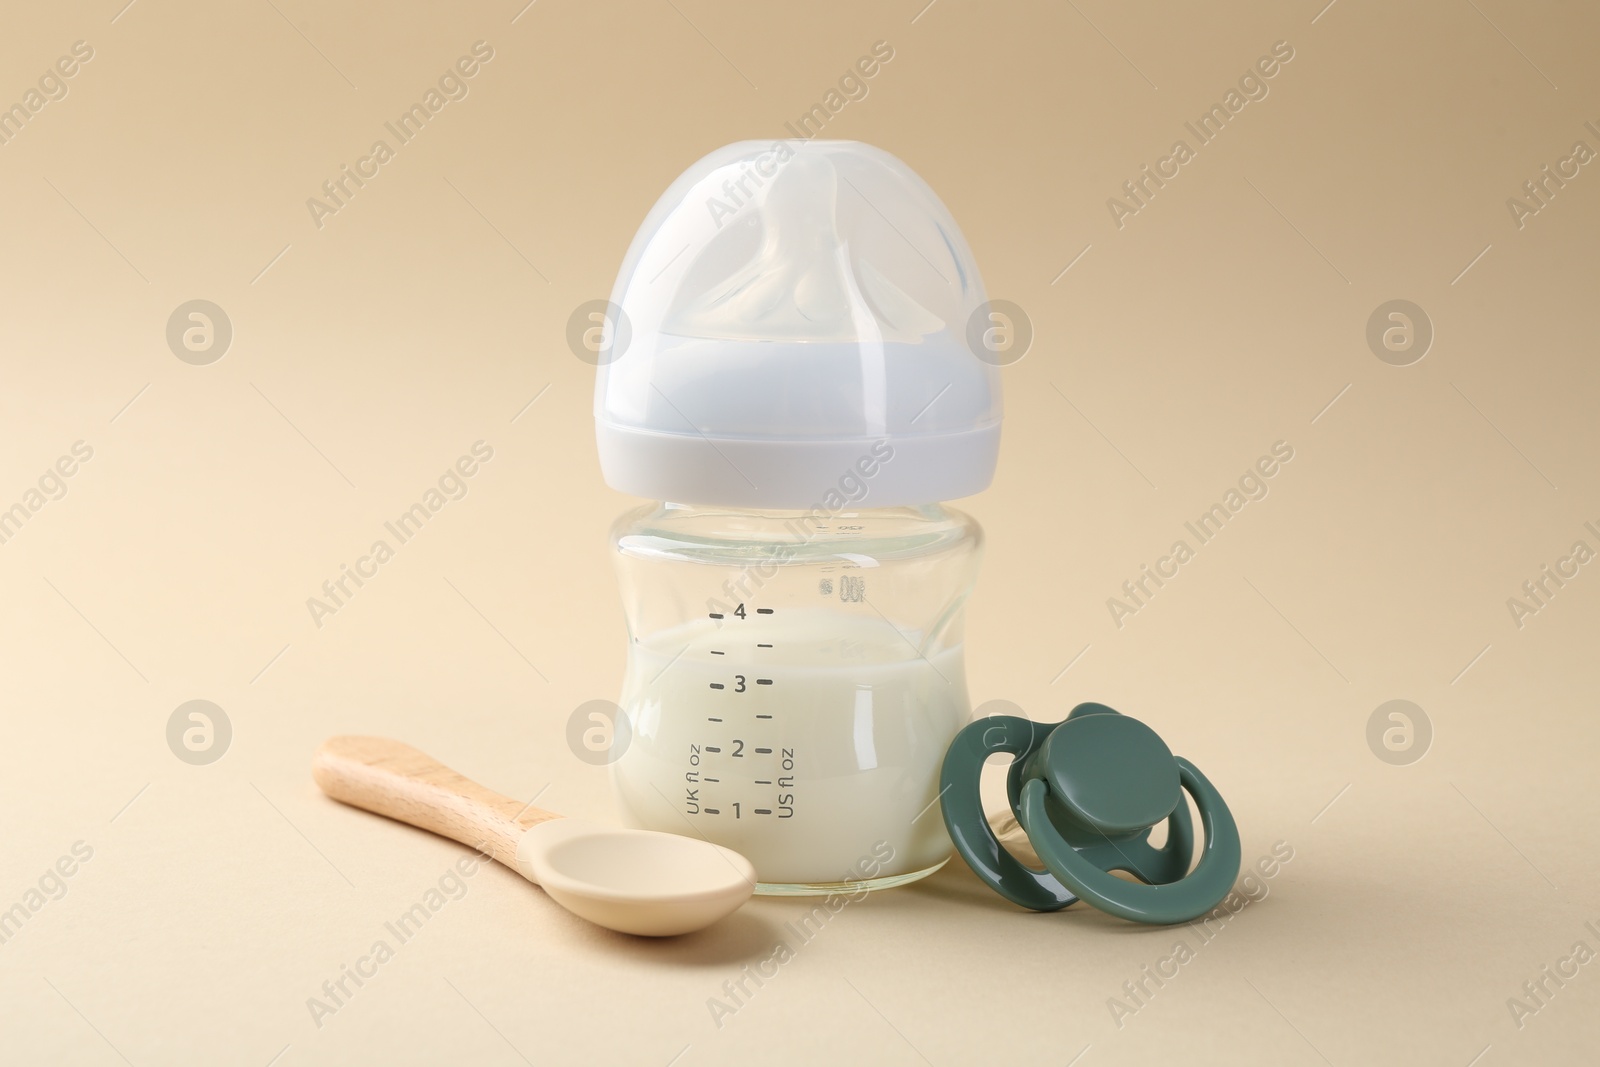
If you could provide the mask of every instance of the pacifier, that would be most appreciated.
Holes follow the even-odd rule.
[[[971,722],[956,736],[944,759],[941,776],[943,818],[956,849],[982,880],[1012,902],[1037,911],[1055,911],[1082,899],[1098,909],[1138,923],[1169,924],[1192,920],[1215,908],[1230,891],[1240,868],[1241,850],[1236,824],[1220,794],[1192,763],[1175,755],[1150,727],[1101,703],[1082,703],[1057,725],[1010,715],[994,715]],[[978,785],[985,760],[996,752],[1013,755],[1007,783],[1010,806],[1045,869],[1030,869],[1004,849],[982,810]],[[1206,835],[1200,863],[1188,873],[1194,850],[1194,824],[1183,796],[1185,789],[1193,799]],[[1150,833],[1165,819],[1167,840],[1159,849],[1149,843]],[[1139,883],[1115,877],[1113,870],[1131,873]]]

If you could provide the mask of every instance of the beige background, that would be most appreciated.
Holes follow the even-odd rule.
[[[1594,1060],[1600,965],[1586,966],[1519,1030],[1506,1001],[1600,926],[1594,797],[1600,572],[1591,564],[1519,630],[1505,600],[1600,522],[1593,316],[1600,175],[1591,164],[1519,230],[1505,202],[1600,122],[1595,11],[1577,3],[1235,3],[1203,12],[1186,5],[903,3],[746,6],[694,0],[383,5],[102,0],[10,6],[0,38],[0,101],[17,100],[78,39],[95,55],[0,153],[1,504],[9,506],[80,439],[95,455],[1,550],[0,906],[10,906],[80,839],[94,855],[0,952],[0,1061],[162,1063],[968,1063],[999,1053],[1036,1063],[1546,1063]],[[973,700],[1011,699],[1042,720],[1095,698],[1148,720],[1219,785],[1239,816],[1247,862],[1286,841],[1295,856],[1254,903],[1119,1029],[1106,1001],[1193,931],[1136,928],[1083,909],[1039,917],[1008,907],[961,868],[849,908],[720,1030],[705,1002],[771,947],[800,904],[760,900],[705,935],[648,944],[585,927],[508,872],[487,869],[320,1029],[305,1003],[437,880],[460,848],[338,807],[314,791],[306,762],[324,735],[355,730],[402,736],[494,787],[574,815],[610,816],[607,777],[567,751],[566,716],[583,700],[616,696],[624,637],[605,545],[606,524],[630,503],[601,484],[591,439],[591,372],[563,341],[572,308],[607,293],[633,228],[676,174],[720,143],[777,136],[880,39],[895,56],[826,131],[882,145],[922,173],[962,224],[994,295],[1026,308],[1038,339],[1006,376],[1007,430],[995,486],[966,503],[991,538],[968,629]],[[496,450],[471,487],[319,630],[304,603],[479,438]],[[1226,530],[1120,630],[1104,604],[1278,439],[1296,456]],[[1120,230],[1105,203],[1280,39],[1296,53],[1257,101]],[[319,230],[304,204],[479,39],[496,53],[469,88]],[[1380,363],[1363,339],[1373,309],[1398,297],[1424,307],[1437,332],[1427,357],[1407,368]],[[224,707],[235,735],[219,763],[189,767],[167,750],[168,715],[195,697]],[[220,362],[191,367],[166,347],[167,316],[195,297],[224,307],[235,337]],[[1396,697],[1420,704],[1435,730],[1424,760],[1392,767],[1367,748],[1368,715]]]

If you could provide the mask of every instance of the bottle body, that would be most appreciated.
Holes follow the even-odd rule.
[[[701,836],[745,854],[755,866],[762,893],[802,893],[898,884],[930,873],[948,858],[950,846],[936,805],[939,769],[950,741],[970,716],[963,661],[963,615],[981,553],[982,531],[967,515],[937,506],[850,510],[762,511],[658,504],[626,514],[613,526],[612,541],[629,631],[629,655],[620,703],[631,727],[629,745],[612,768],[623,817],[644,828]]]

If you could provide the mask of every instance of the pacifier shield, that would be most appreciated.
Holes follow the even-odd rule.
[[[1141,721],[1118,714],[1091,714],[1069,719],[1051,732],[1032,764],[1042,769],[1052,797],[1084,825],[1108,835],[1125,834],[1148,828],[1168,817],[1182,800],[1179,772],[1171,750],[1153,730]]]
[[[1102,704],[1081,704],[1062,723],[1045,724],[1014,716],[993,716],[970,723],[954,738],[941,770],[942,815],[956,849],[983,882],[1017,904],[1040,911],[1057,910],[1081,899],[1101,910],[1135,922],[1166,924],[1190,921],[1213,909],[1229,892],[1241,866],[1238,827],[1219,793],[1191,762],[1175,756],[1153,729]],[[1045,870],[1026,868],[1001,847],[979,803],[979,781],[986,757],[1001,752],[1014,756],[1007,783],[1011,807]],[[1195,839],[1184,792],[1192,797],[1206,836],[1197,867],[1189,871]],[[1148,843],[1149,831],[1165,820],[1168,840],[1159,850]],[[1131,872],[1140,882],[1116,878],[1113,871]]]

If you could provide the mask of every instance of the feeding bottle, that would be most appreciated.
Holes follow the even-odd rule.
[[[611,769],[624,818],[639,827],[703,837],[748,856],[765,893],[816,893],[902,884],[937,870],[951,849],[937,805],[941,759],[970,714],[963,659],[963,615],[979,562],[983,535],[975,520],[939,502],[977,493],[991,482],[1002,427],[999,374],[969,343],[969,325],[988,305],[970,250],[942,202],[905,164],[877,148],[845,140],[730,144],[696,163],[659,199],[629,249],[612,295],[610,354],[599,363],[595,408],[601,468],[610,487],[654,502],[621,516],[610,531],[630,642],[621,699],[630,741]]]

